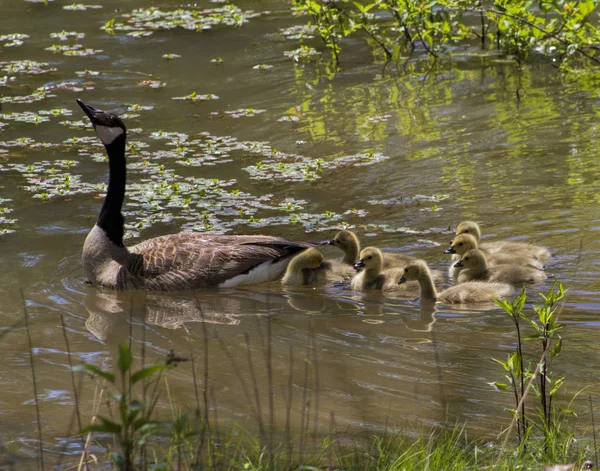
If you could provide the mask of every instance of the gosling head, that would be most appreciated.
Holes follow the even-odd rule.
[[[378,248],[372,247],[367,247],[360,252],[359,259],[354,265],[354,268],[357,270],[363,269],[370,270],[374,269],[378,271],[380,270],[383,262],[383,257],[382,253]]]
[[[305,250],[294,257],[293,262],[293,269],[300,271],[306,269],[317,269],[321,268],[323,261],[323,256],[316,248],[312,247]]]
[[[472,235],[468,234],[462,234],[454,238],[452,242],[450,247],[443,252],[446,254],[455,254],[462,255],[469,250],[478,248],[478,244],[476,239]]]
[[[120,117],[113,113],[103,111],[95,108],[85,103],[79,99],[76,101],[83,110],[90,120],[98,136],[104,145],[108,147],[120,138],[123,139],[126,134],[126,128]]]
[[[463,221],[457,226],[456,231],[456,236],[463,234],[469,234],[473,236],[478,242],[481,238],[481,234],[479,226],[476,222],[470,221]]]
[[[405,266],[404,271],[401,277],[398,282],[398,284],[402,284],[411,281],[420,280],[418,279],[422,278],[424,273],[427,273],[428,269],[427,264],[423,261],[417,260],[412,262],[411,262]]]
[[[458,261],[453,267],[462,267],[471,269],[486,268],[487,264],[486,258],[484,254],[481,250],[477,249],[471,249],[464,253],[460,261]]]
[[[353,249],[359,247],[359,241],[355,233],[349,230],[345,230],[337,233],[331,244],[339,248],[344,251],[349,249]]]

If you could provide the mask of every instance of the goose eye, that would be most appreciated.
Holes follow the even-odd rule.
[[[404,273],[408,273],[409,269],[408,271],[408,268],[405,268],[404,271]]]
[[[468,257],[463,260],[467,261],[469,260],[469,257]]]
[[[372,259],[372,256],[368,256],[367,259],[370,259],[368,260]]]
[[[466,233],[469,233],[469,230],[465,230],[462,232]]]
[[[462,242],[457,245],[459,246],[463,246],[463,243]]]

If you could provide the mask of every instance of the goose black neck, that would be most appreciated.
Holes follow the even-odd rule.
[[[105,145],[109,159],[109,179],[107,193],[97,221],[97,225],[106,232],[109,239],[119,247],[123,247],[124,223],[124,219],[121,211],[124,199],[126,182],[126,171],[125,148],[126,137],[124,133],[115,139],[112,143]]]

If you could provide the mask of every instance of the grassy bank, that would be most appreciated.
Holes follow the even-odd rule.
[[[555,470],[590,469],[591,463],[597,462],[592,398],[590,398],[591,423],[580,424],[569,404],[557,404],[557,393],[565,383],[565,378],[554,378],[552,366],[562,350],[560,313],[566,290],[557,282],[543,295],[543,304],[527,309],[524,291],[511,302],[498,303],[513,321],[515,336],[514,349],[505,360],[495,359],[500,380],[490,385],[514,398],[514,406],[507,411],[509,425],[499,436],[488,439],[468,436],[469,424],[443,424],[433,429],[383,421],[382,431],[370,435],[339,428],[333,411],[328,424],[318,423],[318,390],[311,387],[311,378],[318,378],[318,352],[314,344],[314,335],[307,340],[310,353],[304,361],[304,390],[293,396],[291,384],[292,356],[290,351],[290,372],[285,410],[275,410],[270,347],[271,336],[268,322],[263,358],[253,357],[250,341],[246,335],[247,358],[244,366],[250,379],[244,380],[235,362],[231,362],[250,410],[251,425],[223,426],[217,415],[218,403],[207,376],[208,350],[204,352],[204,369],[192,355],[188,358],[170,353],[158,363],[147,366],[142,349],[141,367],[136,367],[130,344],[121,344],[112,370],[88,363],[71,368],[74,406],[75,439],[80,443],[76,461],[73,454],[58,453],[59,460],[51,465],[62,469],[178,470],[388,470],[542,469],[546,465],[569,464],[573,467]],[[173,399],[169,386],[169,371],[183,362],[191,363],[196,406],[184,412]],[[92,375],[96,390],[92,407],[90,425],[83,424],[78,396],[85,378],[76,379],[76,370]],[[268,390],[267,400],[261,399],[255,365],[263,359],[266,365],[267,377],[261,380]],[[44,436],[38,425],[39,449],[37,459],[39,469],[50,468],[50,459],[44,455]],[[300,417],[300,427],[290,425],[292,410]],[[69,360],[72,364],[67,332],[62,322]],[[38,399],[33,358],[31,354],[36,404]],[[171,406],[168,414],[158,408],[159,403]],[[205,372],[203,377],[196,378],[196,366]],[[204,341],[207,345],[207,330],[203,322]],[[25,308],[25,328],[29,330],[27,312]],[[281,423],[274,421],[276,412]]]

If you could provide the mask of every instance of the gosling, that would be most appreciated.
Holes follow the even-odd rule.
[[[495,299],[500,299],[508,297],[515,291],[511,285],[503,283],[491,283],[471,281],[451,287],[439,293],[437,291],[430,271],[427,265],[424,261],[418,260],[409,264],[404,268],[403,273],[398,282],[400,285],[410,281],[418,281],[420,288],[420,301],[433,303],[437,302],[447,304],[465,304],[488,303]]]
[[[449,268],[449,275],[452,279],[456,280],[463,267],[456,267],[456,264],[467,251],[479,248],[477,240],[471,234],[462,234],[454,238],[449,248],[444,251],[445,254],[453,254],[452,262]],[[530,256],[523,255],[522,253],[514,253],[509,252],[503,253],[493,253],[486,249],[481,249],[486,256],[488,261],[491,266],[505,265],[506,264],[520,266],[529,266],[543,271],[543,264],[539,261]]]
[[[532,267],[506,264],[493,267],[489,266],[486,256],[482,250],[476,249],[471,249],[464,254],[459,262],[454,265],[454,267],[463,267],[457,278],[458,283],[462,283],[470,281],[483,281],[507,283],[513,285],[533,284],[543,282],[547,277],[543,271]]]
[[[331,244],[343,251],[344,255],[341,262],[347,266],[352,266],[358,261],[360,253],[360,241],[354,232],[346,230],[337,233]],[[394,268],[401,268],[409,262],[414,260],[413,257],[400,253],[382,252],[383,256],[383,269]]]
[[[308,248],[297,255],[291,260],[281,281],[282,285],[295,286],[299,286],[321,284],[327,282],[327,272],[331,266],[326,262],[324,262],[322,254],[316,248]]]
[[[508,241],[495,241],[480,243],[480,248],[488,251],[493,254],[500,253],[520,254],[526,257],[531,257],[545,264],[551,257],[551,253],[547,248],[527,243]],[[470,221],[462,221],[457,227],[456,232],[456,236],[463,234],[469,234],[473,236],[479,244],[481,237],[481,231],[479,226],[476,222]]]
[[[398,267],[383,269],[384,262],[383,261],[384,257],[382,253],[378,248],[372,247],[367,247],[361,251],[358,262],[354,266],[356,270],[362,270],[354,276],[351,282],[351,288],[356,291],[365,291],[370,289],[374,289],[386,291],[403,291],[412,295],[418,293],[418,283],[410,283],[404,286],[399,286],[397,281],[403,272],[403,268]],[[435,283],[442,284],[444,279],[439,271],[435,271],[434,277]]]

